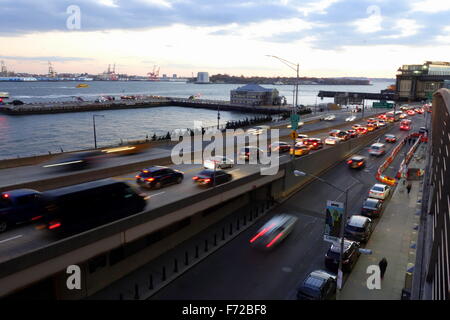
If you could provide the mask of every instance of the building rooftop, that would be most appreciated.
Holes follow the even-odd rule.
[[[275,89],[271,89],[265,88],[257,84],[247,84],[247,85],[240,87],[237,88],[236,91],[245,91],[262,92],[271,92]]]

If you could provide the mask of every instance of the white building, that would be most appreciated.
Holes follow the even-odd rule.
[[[209,76],[208,72],[198,72],[197,76],[197,80],[196,83],[202,84],[203,83],[207,83],[211,82],[209,80]]]

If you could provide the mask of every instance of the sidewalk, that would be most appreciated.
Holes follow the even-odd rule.
[[[402,290],[405,286],[405,278],[408,270],[414,266],[416,252],[417,230],[420,218],[421,200],[422,180],[411,181],[412,187],[409,197],[403,184],[397,186],[382,215],[370,239],[365,247],[372,250],[372,255],[361,254],[357,263],[345,282],[339,299],[344,300],[401,300]],[[377,264],[385,256],[388,263],[385,275],[381,282],[381,290],[369,290],[366,283],[369,276],[366,272],[368,266]],[[426,163],[425,156],[426,146],[421,144],[416,152],[414,157],[409,165],[414,167],[424,169]]]

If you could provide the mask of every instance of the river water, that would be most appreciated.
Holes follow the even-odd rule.
[[[217,124],[217,112],[213,110],[176,107],[160,107],[156,108],[102,111],[40,115],[9,116],[0,114],[0,159],[46,154],[52,152],[79,150],[94,147],[92,115],[96,113],[105,117],[96,117],[97,141],[99,147],[130,140],[143,139],[154,134],[161,135],[176,129],[194,128],[194,121],[202,121],[202,126],[212,126]],[[234,84],[206,84],[202,85],[190,83],[123,81],[91,81],[88,88],[76,88],[77,82],[0,82],[0,92],[9,92],[10,100],[17,99],[26,102],[40,102],[73,101],[75,97],[81,97],[85,100],[94,100],[101,96],[142,95],[155,95],[187,98],[192,95],[197,95],[202,99],[229,100],[230,91],[242,85]],[[338,91],[371,92],[377,93],[392,83],[389,82],[375,82],[370,86],[328,86],[310,85],[300,86],[298,103],[308,105],[332,102],[332,98],[321,100],[316,98],[319,90]],[[237,120],[255,116],[255,114],[220,111],[221,123],[232,120]],[[267,88],[276,87],[282,96],[286,96],[288,103],[292,102],[293,86],[285,85],[263,85]]]

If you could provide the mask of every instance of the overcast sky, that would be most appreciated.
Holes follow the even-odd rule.
[[[395,77],[396,71],[401,64],[420,64],[427,60],[450,61],[450,0],[444,0],[204,0],[82,0],[78,1],[54,0],[0,0],[1,15],[0,24],[0,60],[4,60],[11,71],[46,73],[48,61],[52,61],[57,72],[80,72],[99,73],[105,71],[109,64],[116,64],[117,72],[144,75],[158,65],[161,69],[160,73],[190,76],[200,71],[238,75],[295,76],[295,72],[277,60],[265,55],[274,55],[299,64],[301,76],[322,77],[342,76]]]

